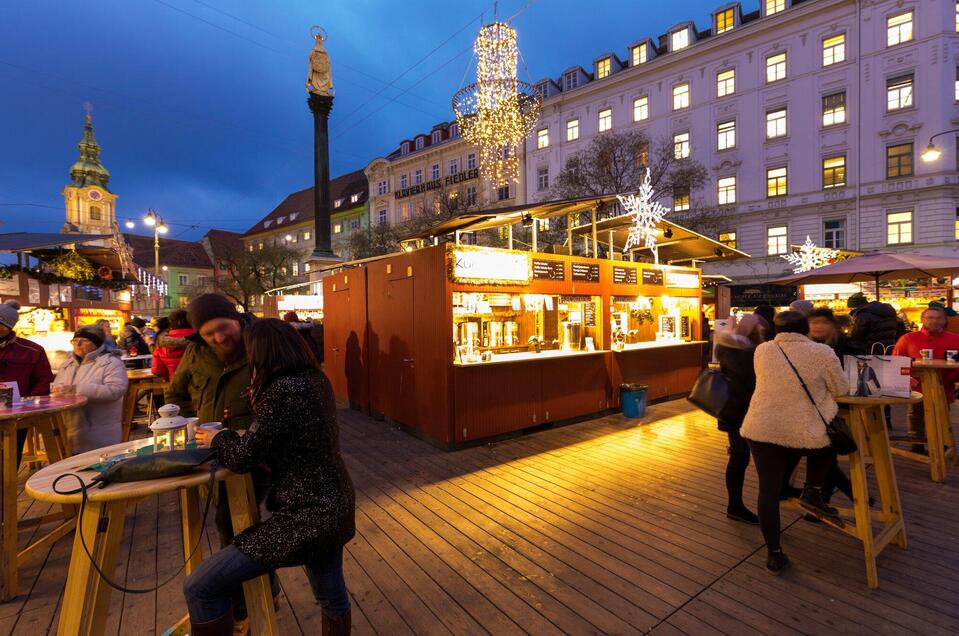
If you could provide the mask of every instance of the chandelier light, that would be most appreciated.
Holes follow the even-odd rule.
[[[477,81],[463,88],[453,96],[452,106],[463,137],[479,149],[481,174],[497,188],[519,180],[519,161],[516,148],[530,135],[538,120],[542,98],[532,85],[517,79],[517,61],[519,56],[515,30],[505,23],[495,22],[485,26],[479,32],[473,48],[477,57]]]

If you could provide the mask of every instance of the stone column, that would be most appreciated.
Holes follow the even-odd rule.
[[[310,93],[308,100],[309,107],[313,115],[314,125],[314,206],[315,226],[314,230],[315,248],[311,260],[326,261],[337,261],[341,260],[331,251],[331,236],[330,213],[331,208],[330,193],[329,146],[328,123],[334,97]]]

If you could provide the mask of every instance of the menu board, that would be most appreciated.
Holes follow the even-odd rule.
[[[583,306],[583,318],[584,326],[589,327],[596,327],[596,320],[595,303],[591,302],[586,302]]]
[[[533,278],[539,280],[565,280],[565,263],[561,261],[557,261],[537,259],[533,259],[532,264]]]
[[[600,269],[599,264],[583,263],[572,263],[572,280],[575,282],[599,282],[600,278]]]
[[[664,285],[664,280],[663,271],[658,269],[648,269],[644,268],[642,271],[642,283],[645,285],[656,285],[660,286]]]
[[[637,271],[635,267],[627,267],[613,266],[613,282],[617,284],[637,284]]]

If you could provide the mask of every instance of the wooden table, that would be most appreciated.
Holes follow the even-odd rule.
[[[88,402],[85,396],[70,395],[57,397],[24,398],[20,403],[9,408],[0,408],[0,430],[2,449],[2,480],[0,525],[2,525],[2,546],[0,550],[0,602],[8,600],[18,594],[18,569],[21,564],[71,530],[74,524],[72,507],[64,507],[62,512],[17,522],[17,429],[36,429],[43,439],[48,460],[52,463],[68,456],[63,430],[63,417],[66,412],[83,407]],[[63,521],[58,527],[18,553],[17,548],[18,527],[36,525],[56,520]]]
[[[187,475],[141,482],[112,484],[103,489],[95,488],[88,491],[88,499],[79,530],[75,535],[58,627],[58,636],[103,634],[112,589],[97,574],[81,542],[82,537],[101,570],[112,577],[116,571],[116,562],[127,508],[140,499],[172,491],[179,491],[186,572],[190,573],[202,560],[202,548],[189,555],[194,546],[201,545],[202,520],[201,501],[198,487],[209,483],[209,465]],[[75,472],[98,461],[100,454],[117,455],[132,447],[142,445],[142,441],[122,443],[81,454],[51,465],[39,471],[27,481],[26,492],[40,501],[77,505],[82,496],[56,494],[51,486],[61,474],[76,473],[87,483],[97,474],[93,471]],[[258,521],[258,511],[253,492],[252,480],[248,474],[240,475],[221,468],[216,474],[216,481],[225,481],[234,531],[238,534]],[[253,634],[273,635],[278,633],[269,578],[265,575],[247,582],[243,586]],[[79,485],[73,478],[61,482],[60,489],[74,489]]]
[[[166,380],[152,374],[152,370],[148,369],[131,369],[127,371],[128,383],[128,388],[124,397],[122,416],[122,441],[128,441],[131,433],[133,418],[136,412],[137,396],[141,390],[148,390],[153,391],[158,389],[165,390],[168,384]]]
[[[924,422],[928,455],[922,454],[899,448],[894,448],[892,453],[929,464],[932,481],[945,482],[947,475],[947,458],[951,456],[954,464],[959,465],[959,457],[949,415],[949,407],[942,382],[941,371],[959,369],[959,363],[942,360],[914,360],[912,364],[913,376],[920,382],[920,389],[923,396]]]

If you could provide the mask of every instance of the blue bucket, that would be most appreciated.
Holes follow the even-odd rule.
[[[640,418],[645,416],[647,403],[646,394],[647,387],[643,385],[631,384],[625,384],[620,386],[620,397],[621,407],[623,415],[629,418]]]

